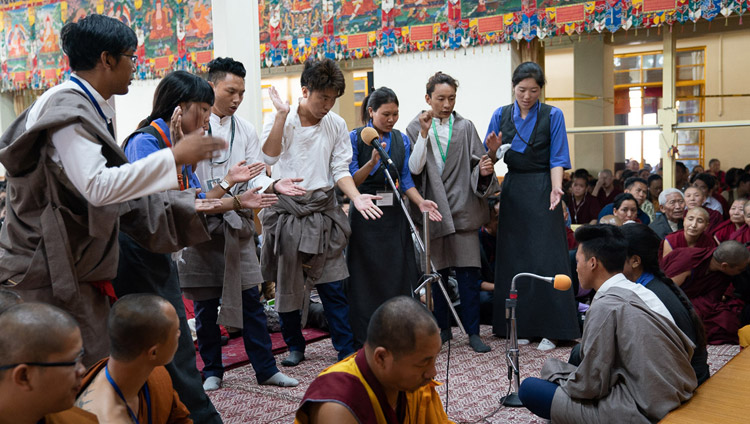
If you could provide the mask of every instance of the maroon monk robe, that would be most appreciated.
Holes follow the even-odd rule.
[[[604,190],[602,187],[599,191],[597,197],[596,197],[600,206],[603,207],[610,204],[614,202],[614,198],[619,194],[623,192],[623,190],[615,185],[612,191],[609,195],[606,195]],[[598,217],[598,212],[597,215]]]
[[[749,224],[745,224],[741,227],[730,236],[730,240],[735,240],[741,243],[746,244],[750,241],[750,226],[747,225]]]
[[[572,230],[571,228],[566,226],[566,233],[568,249],[573,250],[577,249],[577,242],[575,238],[575,234]]]
[[[568,207],[572,224],[588,224],[593,220],[597,220],[601,207],[597,198],[592,196],[588,193],[585,193],[584,197],[580,203],[576,202],[575,197],[570,195],[565,196],[565,201]]]
[[[691,301],[697,313],[703,321],[709,344],[738,344],[739,315],[744,305],[742,301],[731,296],[732,290],[730,277],[719,271],[713,271],[709,270],[714,248],[680,248],[669,253],[664,259],[662,266],[665,274],[671,278],[690,270],[690,274],[681,286],[682,289]]]
[[[720,225],[724,218],[722,214],[715,210],[710,208],[704,207],[704,208],[709,214],[709,224],[706,229],[706,233],[712,231],[716,226]]]
[[[667,235],[660,245],[658,254],[661,262],[664,260],[663,255],[664,244],[667,240],[673,250],[680,248],[685,248],[689,247],[683,229],[674,232]],[[693,247],[698,248],[713,248],[717,247],[716,241],[709,235],[706,230],[698,239]]]
[[[732,233],[733,235],[738,229],[734,223],[730,220],[725,220],[717,226],[711,229],[711,233],[720,243],[724,241],[731,240]]]

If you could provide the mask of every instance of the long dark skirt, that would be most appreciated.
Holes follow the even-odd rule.
[[[360,345],[364,343],[370,318],[376,308],[389,299],[400,295],[411,296],[419,278],[416,260],[408,223],[399,205],[381,208],[384,216],[376,220],[365,220],[355,208],[351,207],[349,215],[352,230],[346,255],[350,277],[346,281],[345,287],[350,309],[350,320],[356,344]]]
[[[494,333],[502,337],[506,335],[505,301],[508,297],[512,278],[518,273],[528,272],[543,276],[571,275],[566,237],[561,204],[553,211],[548,210],[551,185],[549,173],[508,173],[504,179],[500,206],[497,242],[493,324]],[[543,337],[559,340],[571,340],[581,336],[577,318],[576,303],[572,289],[565,291],[555,290],[552,285],[543,281],[527,278],[519,278],[516,282],[518,301],[516,312],[519,338],[530,338]]]

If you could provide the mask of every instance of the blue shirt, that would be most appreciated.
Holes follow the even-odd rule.
[[[405,133],[401,133],[404,145],[404,162],[400,174],[400,184],[399,189],[404,192],[411,188],[415,187],[412,178],[408,165],[410,154],[410,140]],[[350,173],[353,175],[359,170],[358,147],[357,129],[350,132],[350,139],[352,146],[353,153],[352,160],[349,166]],[[380,141],[386,143],[385,151],[390,155],[391,153],[391,133],[384,133]],[[369,175],[374,175],[378,170],[380,165],[377,167],[373,168]],[[372,121],[370,121],[367,126],[372,128]]]
[[[156,151],[160,150],[159,141],[152,135],[145,133],[138,133],[131,137],[124,150],[125,154],[130,162],[133,162],[143,158]],[[197,188],[201,187],[199,179],[189,165],[183,165],[182,171],[188,175],[188,183],[190,187]],[[162,129],[171,143],[171,138],[168,125],[160,118],[153,121]],[[206,193],[199,193],[198,197],[204,199]]]
[[[614,215],[613,208],[613,202],[603,207],[598,216],[599,221],[603,217],[607,215]],[[648,215],[638,208],[637,213],[637,217],[644,225],[649,225],[651,221]]]
[[[561,167],[570,170],[571,166],[566,129],[562,111],[556,107],[552,107],[550,113],[550,168]],[[525,119],[521,117],[520,108],[516,101],[512,118],[516,128],[517,132],[511,143],[510,149],[519,153],[524,153],[527,146],[521,139],[521,137],[530,143],[534,142],[530,138],[536,125],[537,115],[540,105],[538,101],[530,110]],[[499,107],[492,115],[488,129],[487,134],[493,133],[497,134],[501,132],[501,127],[502,107]]]

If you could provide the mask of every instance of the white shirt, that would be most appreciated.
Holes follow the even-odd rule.
[[[604,295],[606,291],[613,287],[616,287],[632,291],[653,311],[666,318],[674,323],[674,320],[671,314],[661,300],[650,290],[639,284],[629,281],[622,273],[618,273],[603,283],[601,287],[597,291],[594,297],[594,301]]]
[[[212,113],[210,117],[210,123],[212,136],[224,139],[230,148],[220,151],[217,158],[202,161],[198,163],[195,171],[205,192],[210,191],[211,185],[220,183],[234,165],[243,160],[247,161],[247,165],[263,161],[260,143],[254,126],[246,120],[234,115],[235,128],[234,139],[232,139],[232,116],[219,117]],[[263,172],[248,182],[248,188],[261,187],[261,192],[266,190],[273,181]]]
[[[724,213],[723,208],[720,202],[712,196],[711,196],[704,202],[703,206],[717,211],[722,214]]]
[[[263,154],[266,164],[273,165],[272,172],[272,179],[299,177],[305,179],[299,184],[309,191],[332,188],[337,181],[344,177],[350,177],[349,168],[353,153],[346,124],[343,118],[332,112],[327,113],[317,125],[302,127],[297,111],[299,105],[293,105],[290,110],[285,122],[281,145],[281,152],[279,156],[273,157]],[[265,122],[261,138],[262,142],[266,142],[273,126],[276,113],[270,113]]]
[[[414,146],[414,147],[409,159],[409,169],[414,174],[420,174],[426,164],[427,146],[427,140],[431,141],[433,153],[438,169],[439,174],[442,175],[445,164],[437,144],[435,137],[435,132],[431,127],[428,133],[428,139],[421,136],[421,129]],[[448,152],[448,144],[450,136],[450,124],[449,120],[453,120],[452,114],[450,117],[442,120],[433,117],[433,123],[438,134],[439,140],[442,150],[447,156]]]
[[[94,206],[101,206],[119,203],[170,189],[179,189],[177,177],[178,171],[171,149],[163,149],[133,163],[127,163],[117,167],[107,167],[100,143],[95,136],[86,131],[80,123],[72,123],[52,130],[50,136],[52,144],[48,154],[52,161],[61,167],[73,185],[88,202]],[[29,112],[26,123],[26,129],[30,128],[39,118],[52,95],[61,90],[72,88],[80,92],[84,92],[74,81],[68,81],[46,91],[35,103]],[[110,123],[116,112],[99,93],[83,78],[77,77],[91,93]]]

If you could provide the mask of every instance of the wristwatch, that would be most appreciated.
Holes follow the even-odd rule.
[[[225,179],[219,183],[219,186],[226,192],[228,192],[230,190],[231,186],[231,184]]]

